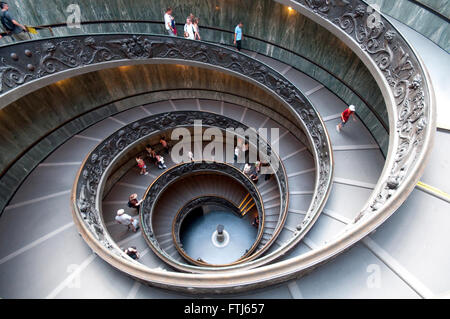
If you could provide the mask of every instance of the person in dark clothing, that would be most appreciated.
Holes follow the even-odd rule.
[[[135,246],[131,246],[133,247],[130,247],[124,251],[125,253],[133,259],[135,260],[140,258],[140,254],[138,252],[136,247]]]
[[[2,25],[8,36],[10,36],[17,41],[21,41],[28,40],[29,36],[26,34],[27,30],[25,26],[19,23],[13,18],[9,12],[9,5],[5,2],[0,2],[0,10],[1,8],[0,16],[0,20]]]
[[[259,225],[259,216],[256,216],[252,222],[252,224],[253,226],[258,227]]]
[[[261,163],[260,161],[260,167],[264,167],[265,168],[264,171],[265,172],[264,175],[265,176],[264,180],[266,181],[270,179],[273,174],[273,171],[270,166],[270,163]]]
[[[256,172],[252,172],[250,176],[249,177],[256,185],[257,183],[259,178],[257,173]]]
[[[138,195],[137,194],[133,194],[129,196],[128,207],[132,208],[137,209],[138,213],[140,213],[140,205],[142,201],[137,199]]]
[[[157,155],[155,151],[152,149],[151,145],[147,144],[146,149],[149,159],[150,157],[151,162],[155,164],[155,165],[157,164],[156,155]]]

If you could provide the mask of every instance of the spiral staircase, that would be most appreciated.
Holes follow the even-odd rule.
[[[239,54],[226,46],[154,35],[96,34],[45,39],[0,47],[5,57],[31,49],[33,62],[24,65],[14,87],[4,86],[1,99],[4,107],[20,98],[53,83],[105,68],[114,68],[126,72],[143,64],[169,64],[193,72],[200,68],[214,69],[253,84],[250,96],[269,92],[274,100],[263,101],[223,92],[192,89],[167,90],[157,96],[143,95],[137,103],[131,95],[118,101],[121,110],[114,112],[95,110],[82,115],[95,119],[53,146],[50,154],[16,181],[0,218],[0,298],[165,298],[216,297],[249,298],[433,298],[443,296],[449,291],[448,262],[448,234],[445,230],[450,199],[444,191],[449,184],[444,181],[449,169],[444,145],[448,144],[447,129],[435,130],[434,91],[424,64],[405,40],[399,43],[411,58],[415,74],[391,87],[384,78],[387,69],[383,55],[363,53],[360,46],[349,40],[346,18],[359,19],[357,7],[349,14],[336,5],[325,19],[320,5],[313,2],[280,1],[328,28],[341,28],[343,41],[366,61],[385,97],[389,128],[386,133],[390,149],[380,146],[380,138],[360,117],[338,133],[335,128],[346,103],[330,89],[297,68],[259,52],[246,50]],[[223,163],[215,157],[180,164],[165,156],[167,168],[161,169],[147,161],[148,175],[140,175],[135,160],[147,143],[158,148],[159,136],[167,136],[179,126],[194,132],[194,119],[225,131],[227,127],[268,128],[268,136],[259,136],[265,150],[269,149],[279,168],[271,178],[253,183],[242,171],[244,163]],[[261,220],[253,247],[235,263],[215,265],[189,259],[175,236],[176,218],[188,202],[206,196],[226,199],[239,209],[244,206],[253,208],[241,211],[244,218],[259,215]],[[55,63],[65,48],[61,43],[83,43],[81,64],[67,60],[62,66]],[[115,222],[116,211],[121,208],[140,219],[141,229],[135,233]],[[143,200],[139,217],[136,210],[127,207],[128,196],[133,193]],[[142,256],[133,261],[122,250],[134,245]],[[421,90],[422,105],[404,111],[400,105],[418,102],[417,90]],[[208,143],[188,144],[202,154]],[[327,20],[339,14],[343,20],[331,27]],[[399,50],[390,50],[395,62],[403,61]],[[226,154],[226,143],[234,145],[234,137],[221,145]],[[413,141],[409,146],[403,144],[407,137]],[[42,67],[35,74],[35,64]]]

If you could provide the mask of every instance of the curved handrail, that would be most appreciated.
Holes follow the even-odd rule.
[[[312,148],[317,171],[313,199],[307,212],[305,220],[297,227],[298,232],[294,233],[293,238],[297,243],[317,219],[320,212],[330,191],[332,170],[332,155],[330,143],[323,123],[315,109],[301,93],[281,75],[264,64],[249,57],[223,47],[184,39],[174,39],[169,37],[116,35],[102,35],[99,41],[95,41],[96,36],[82,37],[71,37],[60,40],[53,39],[45,44],[48,53],[41,61],[42,68],[51,74],[60,71],[56,66],[63,69],[76,66],[80,68],[79,64],[99,63],[99,58],[104,68],[112,59],[136,60],[142,62],[173,60],[178,62],[187,61],[194,61],[204,64],[212,63],[216,67],[220,67],[256,83],[269,90],[274,96],[283,101],[297,123],[303,127]],[[104,236],[102,227],[98,222],[98,212],[89,203],[94,201],[87,199],[88,193],[78,189],[81,200],[80,208],[89,212],[89,225],[87,229],[101,233],[101,241],[106,248],[111,248]],[[70,50],[84,51],[77,46],[87,46],[88,54],[78,53],[78,60],[72,61],[75,65],[69,65],[61,62],[60,54],[68,54],[64,52],[58,52],[57,48],[69,45]],[[259,261],[265,263],[279,257],[281,248],[265,257],[264,261]],[[92,163],[104,165],[98,161],[98,154],[95,158],[91,158]],[[102,179],[96,173],[92,172],[94,180]],[[107,163],[113,154],[106,154]],[[106,168],[102,167],[98,169],[102,172]],[[40,72],[44,77],[48,74]],[[246,268],[254,265],[246,264]],[[90,175],[87,171],[85,178]]]
[[[240,214],[238,207],[238,203],[233,203],[230,199],[220,196],[213,194],[206,194],[192,198],[186,202],[184,204],[178,211],[175,216],[172,223],[172,237],[175,247],[181,256],[182,256],[193,264],[196,264],[200,260],[195,260],[188,255],[185,251],[181,242],[180,233],[181,226],[184,220],[192,211],[200,206],[205,205],[217,205],[225,207],[235,212],[235,214]],[[261,228],[261,223],[258,227],[258,229]],[[242,256],[242,257],[246,257],[247,253]]]
[[[378,83],[385,98],[389,113],[390,133],[389,151],[384,169],[371,197],[359,217],[347,232],[324,245],[308,253],[277,263],[260,267],[249,273],[208,275],[204,276],[174,273],[166,274],[151,272],[142,268],[136,268],[133,276],[143,279],[154,280],[154,285],[193,292],[227,291],[231,293],[236,285],[242,290],[256,287],[264,280],[274,283],[292,278],[323,263],[346,249],[372,231],[389,217],[411,192],[423,171],[433,143],[433,134],[436,120],[434,94],[428,74],[422,62],[408,43],[383,16],[382,24],[375,28],[367,26],[368,16],[366,3],[360,0],[347,5],[342,1],[340,5],[326,0],[314,1],[280,1],[279,2],[289,5],[333,32],[346,42],[348,46],[356,52],[366,64]]]
[[[295,120],[303,129],[311,147],[317,169],[314,193],[312,202],[302,223],[297,226],[298,233],[294,233],[293,237],[296,241],[300,240],[316,220],[330,192],[332,171],[332,156],[331,145],[325,126],[318,113],[309,101],[299,90],[280,74],[263,63],[248,56],[225,47],[202,42],[165,36],[109,34],[105,35],[78,36],[57,38],[42,41],[30,41],[17,44],[31,47],[27,51],[31,60],[26,72],[14,77],[17,87],[12,91],[17,94],[36,89],[38,86],[75,73],[81,74],[90,70],[125,64],[169,62],[181,63],[188,63],[222,69],[235,75],[257,84],[282,101]],[[272,254],[267,260],[276,258],[276,254]],[[27,76],[31,71],[33,76]]]
[[[131,123],[120,129],[104,140],[92,151],[87,155],[80,168],[74,184],[72,197],[76,204],[73,208],[74,217],[86,222],[84,229],[89,229],[95,236],[89,236],[90,239],[95,238],[96,242],[87,241],[90,246],[101,243],[101,247],[116,255],[123,255],[105,228],[102,220],[101,207],[102,191],[110,170],[118,159],[136,144],[156,133],[178,127],[191,127],[196,120],[202,119],[205,127],[212,126],[224,130],[234,129],[233,135],[243,138],[236,129],[241,128],[247,129],[246,126],[235,120],[213,113],[202,111],[174,111],[150,116]],[[279,186],[281,203],[280,208],[280,216],[275,230],[269,240],[251,256],[241,261],[246,261],[256,258],[265,252],[273,243],[282,229],[287,216],[289,197],[287,175],[284,166],[276,152],[271,152],[272,159],[270,166],[274,165],[274,160],[279,164],[278,169],[274,169],[275,177]],[[239,267],[249,267],[249,265],[235,264],[219,268],[203,267],[197,267],[181,263],[173,259],[162,251],[158,251],[158,256],[174,267],[189,272],[207,272],[228,269],[235,269]],[[258,144],[258,151],[266,154],[270,146],[261,136],[263,143]],[[270,255],[272,259],[278,257],[280,253],[276,251]],[[257,147],[250,138],[249,144],[252,149]],[[150,228],[146,237],[150,238],[153,232]],[[149,247],[158,249],[157,242]],[[309,213],[318,215],[321,211],[312,211]],[[296,236],[297,241],[302,239]]]
[[[235,167],[229,164],[215,161],[207,164],[203,161],[194,161],[187,163],[181,163],[174,166],[165,171],[156,178],[148,188],[144,195],[140,217],[142,227],[142,231],[147,242],[154,252],[165,261],[178,269],[179,264],[168,254],[161,248],[155,234],[153,227],[153,213],[160,197],[169,186],[176,182],[181,178],[186,178],[195,173],[202,173],[207,172],[229,176],[242,185],[250,194],[256,205],[261,222],[261,226],[258,231],[257,237],[254,243],[247,253],[238,260],[232,263],[221,265],[210,264],[196,261],[189,257],[185,257],[193,264],[198,266],[219,267],[225,267],[239,264],[257,257],[250,256],[257,247],[262,237],[264,228],[265,216],[262,197],[255,185],[248,177]],[[185,264],[181,270],[188,270]]]
[[[246,38],[262,42],[263,43],[268,44],[282,50],[301,58],[322,70],[340,82],[364,103],[372,114],[376,117],[382,127],[388,132],[389,129],[384,120],[376,110],[373,105],[368,102],[361,94],[353,89],[347,82],[332,71],[319,64],[310,58],[290,49],[273,42],[250,35],[246,35]],[[80,25],[114,24],[121,23],[150,24],[157,24],[162,26],[165,22],[154,20],[138,20],[123,19],[119,20],[101,20],[81,21]],[[226,29],[210,26],[201,26],[202,29],[226,33],[231,35],[235,32]],[[51,28],[49,29],[63,28],[67,27],[67,23],[54,23],[56,24],[41,25],[36,28]],[[180,28],[184,25],[181,23],[176,23]],[[212,43],[218,43],[213,41],[205,41]]]

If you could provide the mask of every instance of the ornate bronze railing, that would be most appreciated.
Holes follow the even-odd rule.
[[[102,249],[107,249],[107,254],[113,254],[127,258],[109,235],[102,220],[101,203],[103,196],[103,189],[114,164],[118,160],[137,144],[153,135],[179,127],[192,127],[196,120],[202,120],[202,127],[213,127],[221,129],[222,131],[231,130],[233,135],[244,139],[245,137],[238,134],[240,128],[247,130],[246,126],[235,120],[217,114],[201,111],[175,111],[150,116],[125,126],[104,140],[87,156],[80,169],[74,185],[72,199],[74,206],[74,218],[84,222],[79,226],[84,230],[90,230],[86,235],[88,243],[92,246],[96,246],[97,242],[101,244]],[[271,153],[275,162],[270,162],[279,188],[280,198],[280,212],[278,222],[271,239],[249,257],[241,261],[246,261],[256,258],[264,253],[273,243],[283,226],[287,215],[289,197],[287,175],[283,164],[278,156],[270,147],[265,140],[254,146],[250,137],[249,148],[264,154]],[[157,253],[164,261],[181,270],[191,272],[206,272],[235,267],[244,267],[240,264],[219,267],[198,267],[178,262],[160,250],[158,242],[152,242],[151,247],[157,249]],[[152,238],[153,230],[149,227],[144,226],[143,229],[146,233],[146,238]],[[143,222],[144,225],[152,225],[147,223]],[[262,228],[259,236],[262,237]]]
[[[143,233],[148,244],[157,255],[175,268],[179,268],[179,263],[169,254],[165,250],[161,248],[153,227],[153,213],[158,203],[159,199],[167,188],[180,179],[189,177],[193,174],[201,173],[205,173],[225,175],[233,179],[246,189],[255,203],[258,213],[259,218],[261,222],[255,242],[245,255],[237,261],[226,265],[214,265],[203,262],[196,261],[184,254],[181,255],[193,264],[198,266],[217,267],[236,265],[255,258],[259,255],[252,255],[259,243],[263,234],[265,218],[263,203],[261,196],[255,185],[248,177],[235,167],[227,163],[215,162],[194,161],[187,163],[182,163],[175,166],[162,173],[149,187],[144,195],[140,217]],[[188,270],[185,264],[181,270]],[[177,216],[173,216],[175,221]],[[177,241],[173,242],[176,246]],[[191,270],[195,271],[195,268]]]
[[[340,236],[311,252],[287,260],[280,264],[276,263],[260,267],[238,275],[222,273],[205,277],[192,274],[171,273],[166,275],[145,270],[137,270],[132,274],[139,278],[153,279],[155,285],[169,287],[184,291],[186,286],[193,287],[185,291],[197,292],[232,292],[236,286],[243,290],[260,286],[261,282],[277,283],[299,275],[317,266],[346,249],[372,231],[394,212],[406,198],[417,182],[425,166],[429,151],[432,146],[435,127],[435,107],[434,95],[428,75],[420,59],[415,53],[413,49],[395,28],[382,16],[379,24],[374,27],[367,22],[373,18],[368,12],[368,6],[364,1],[331,2],[327,0],[315,1],[278,1],[290,6],[328,29],[340,38],[359,55],[376,79],[384,95],[389,114],[390,134],[389,151],[384,170],[369,201],[353,224]]]
[[[108,35],[79,36],[49,39],[44,41],[31,41],[17,44],[14,48],[27,47],[22,55],[11,53],[9,58],[27,63],[25,69],[4,69],[4,73],[15,84],[2,96],[2,102],[6,103],[8,99],[14,98],[60,79],[95,70],[125,64],[148,63],[187,63],[225,70],[245,79],[258,84],[267,90],[286,105],[287,110],[293,115],[293,119],[306,133],[317,167],[315,192],[312,203],[302,224],[298,225],[299,232],[293,237],[298,241],[305,234],[307,226],[313,224],[325,202],[330,190],[332,170],[332,151],[325,127],[318,114],[306,97],[280,74],[266,65],[248,56],[227,48],[202,42],[161,36],[112,34]],[[100,218],[95,209],[87,213],[86,204],[92,199],[87,199],[87,194],[94,192],[90,181],[81,192],[81,212],[88,216],[93,223]],[[94,153],[90,164],[101,165],[97,168],[100,173],[106,168],[105,164],[114,154],[102,155],[102,164],[95,157]],[[104,239],[104,229],[96,225],[89,228],[98,233],[100,241]],[[91,176],[82,176],[95,180],[103,175],[95,173]]]
[[[310,58],[288,48],[266,39],[262,39],[248,34],[246,34],[245,38],[272,46],[295,56],[309,64],[320,69],[330,76],[334,78],[340,82],[364,103],[372,114],[376,117],[380,125],[387,131],[389,130],[386,122],[375,109],[373,105],[343,79],[331,70],[319,64]],[[81,26],[98,25],[113,25],[115,26],[123,24],[130,25],[130,24],[143,25],[156,25],[160,26],[161,32],[164,32],[164,21],[150,20],[122,20],[105,20],[83,21],[79,22]],[[225,33],[231,38],[234,33],[234,31],[221,28],[214,26],[203,26],[202,24],[201,29],[214,32]],[[54,24],[38,26],[37,28],[50,30],[55,29],[67,28],[67,23],[54,23]],[[49,32],[48,36],[38,34],[40,38],[54,37],[53,32]],[[180,30],[181,30],[184,24],[180,23],[176,23]],[[217,43],[217,41],[208,40],[204,39],[204,41],[212,43]],[[244,42],[244,48],[247,46]]]

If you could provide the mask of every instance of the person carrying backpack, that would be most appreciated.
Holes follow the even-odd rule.
[[[18,41],[28,40],[29,36],[26,34],[27,30],[25,26],[17,22],[11,15],[8,10],[10,6],[5,2],[0,2],[0,20],[3,27],[7,35]]]

